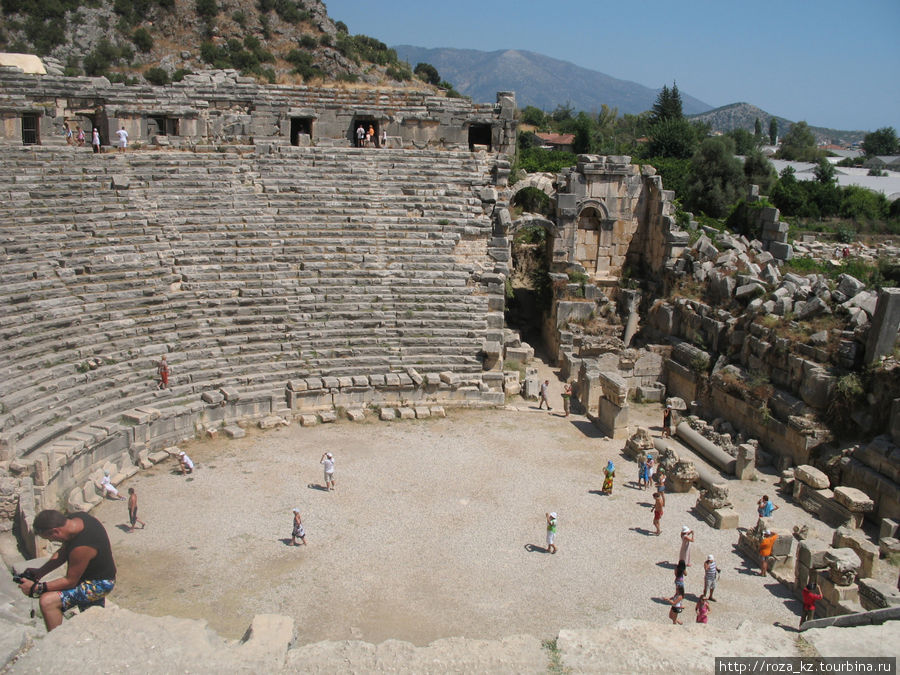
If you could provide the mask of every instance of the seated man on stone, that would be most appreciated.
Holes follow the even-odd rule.
[[[62,623],[64,612],[76,606],[82,611],[92,605],[104,606],[106,596],[115,586],[116,569],[107,532],[97,519],[87,513],[76,513],[66,516],[55,510],[44,510],[35,517],[33,527],[35,534],[48,540],[60,542],[61,546],[42,567],[25,569],[20,586],[23,593],[32,597],[39,597],[39,603],[47,630],[52,630]],[[64,563],[68,564],[65,577],[47,582],[39,581],[49,572],[59,567]]]
[[[126,498],[120,495],[117,489],[113,486],[108,472],[104,472],[104,476],[101,480],[100,487],[104,497],[108,497],[115,500],[123,500]]]

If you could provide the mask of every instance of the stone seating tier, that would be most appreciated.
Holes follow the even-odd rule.
[[[164,406],[213,388],[234,386],[279,392],[288,379],[317,375],[353,376],[415,367],[423,372],[479,373],[480,351],[487,334],[488,296],[476,273],[493,269],[485,248],[492,229],[478,192],[490,182],[490,159],[470,153],[299,148],[265,154],[159,152],[95,155],[66,148],[4,148],[0,157],[0,191],[7,213],[0,225],[4,357],[0,433],[14,441],[16,453],[29,452],[78,427],[141,405]],[[155,362],[168,352],[174,381],[168,393],[155,391]],[[454,253],[461,239],[484,238],[484,256]]]

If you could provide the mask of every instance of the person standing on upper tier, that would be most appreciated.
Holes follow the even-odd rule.
[[[94,153],[100,153],[101,148],[101,144],[100,137],[98,129],[94,126],[92,133],[92,148]]]
[[[116,133],[119,139],[119,145],[118,152],[125,152],[127,146],[128,134],[123,125]]]

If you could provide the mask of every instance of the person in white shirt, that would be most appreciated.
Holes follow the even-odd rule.
[[[127,146],[128,134],[123,125],[116,133],[119,138],[119,142],[120,144],[118,150],[120,152],[124,152]]]
[[[118,500],[124,500],[125,498],[119,494],[117,489],[112,484],[109,476],[109,472],[105,472],[103,477],[100,482],[100,486],[104,497],[108,496],[113,499]]]
[[[327,451],[323,455],[320,461],[324,468],[324,474],[325,488],[329,490],[335,490],[334,471],[334,462],[333,455]]]
[[[182,450],[179,454],[179,461],[182,474],[192,473],[194,468],[194,464],[188,455]]]

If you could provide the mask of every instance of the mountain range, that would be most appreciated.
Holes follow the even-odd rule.
[[[650,109],[660,91],[634,82],[620,79],[564,61],[526,50],[512,50],[486,51],[445,48],[430,49],[406,45],[392,46],[399,58],[414,66],[422,61],[435,67],[443,79],[452,83],[457,90],[477,101],[494,102],[498,91],[514,90],[518,107],[534,106],[548,112],[560,105],[570,105],[577,111],[598,112],[603,104],[618,108],[619,113],[637,114]],[[686,115],[710,111],[712,106],[681,91],[683,110]]]
[[[569,105],[576,111],[597,112],[605,104],[623,114],[637,114],[651,109],[660,90],[617,78],[564,61],[526,50],[485,51],[447,48],[428,49],[409,45],[392,46],[399,58],[414,66],[419,63],[429,63],[437,69],[442,79],[452,83],[457,90],[479,102],[494,102],[498,91],[511,90],[515,92],[518,107],[534,106],[549,113],[559,105]],[[748,103],[741,102],[715,108],[680,89],[684,114],[689,118],[710,123],[713,131],[723,133],[739,127],[753,132],[756,119],[760,120],[764,134],[768,133],[770,119],[773,115]],[[861,142],[865,131],[845,131],[816,127],[810,124],[810,128],[820,142]],[[793,125],[792,121],[774,115],[778,123],[778,132],[781,136]]]

